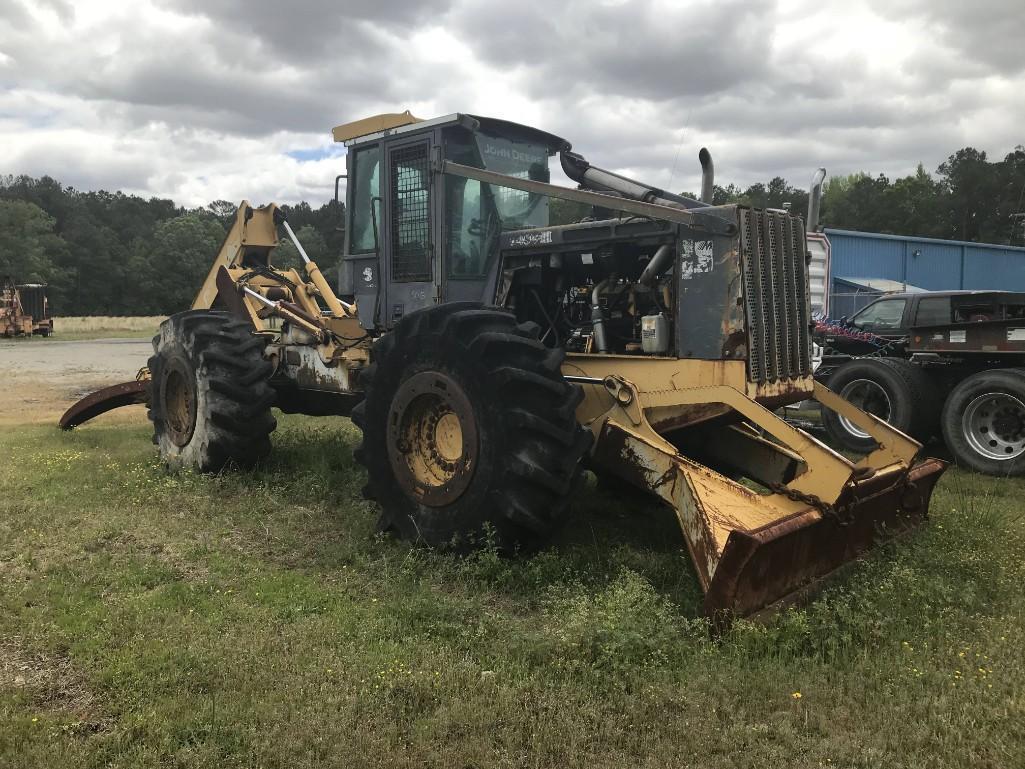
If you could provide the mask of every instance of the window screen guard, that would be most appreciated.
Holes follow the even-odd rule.
[[[430,171],[428,142],[422,142],[395,150],[391,156],[390,187],[392,212],[391,253],[392,280],[402,282],[431,280],[430,258],[431,248],[431,219],[429,199]]]

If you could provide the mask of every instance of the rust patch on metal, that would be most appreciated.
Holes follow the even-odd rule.
[[[914,467],[905,477],[898,473],[894,483],[881,490],[871,489],[869,483],[854,487],[856,496],[848,496],[850,519],[846,526],[835,517],[809,510],[754,531],[735,531],[730,537],[705,599],[704,610],[720,630],[725,629],[733,617],[748,616],[790,596],[856,558],[882,540],[917,527],[923,522],[934,485],[946,467],[946,463],[930,458]]]
[[[63,430],[69,430],[102,414],[123,406],[146,403],[148,399],[148,391],[149,379],[113,385],[90,394],[77,402],[67,410],[59,420],[59,427]]]

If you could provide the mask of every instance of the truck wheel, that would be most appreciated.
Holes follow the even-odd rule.
[[[591,434],[576,421],[575,410],[582,397],[581,389],[563,380],[560,369],[564,351],[546,348],[537,338],[536,324],[517,324],[513,314],[476,303],[452,303],[414,312],[374,343],[370,364],[359,379],[366,398],[352,411],[352,420],[363,432],[363,440],[354,455],[369,473],[365,496],[377,501],[382,509],[379,527],[407,540],[464,551],[490,542],[502,552],[530,551],[541,545],[562,519],[582,474],[582,459],[590,444]]]
[[[154,426],[154,442],[159,448],[161,459],[170,470],[193,469],[203,472],[216,472],[230,465],[250,467],[270,451],[270,435],[277,423],[271,414],[274,392],[268,382],[273,367],[263,356],[265,340],[252,332],[252,326],[228,313],[209,311],[189,311],[174,315],[162,323],[153,341],[154,353],[148,363],[151,374],[148,415]]]
[[[896,358],[860,358],[841,364],[831,375],[827,384],[830,389],[862,410],[871,413],[912,438],[924,442],[936,433],[940,408],[936,387],[920,369],[907,361]],[[868,452],[875,448],[876,443],[869,435],[845,418],[830,410],[822,409],[824,428],[835,443],[851,451]]]
[[[955,387],[948,397],[943,411],[942,424],[945,441],[955,460],[961,466],[989,475],[1016,476],[1025,474],[1025,373],[1019,370],[1006,369],[985,371],[970,376]]]

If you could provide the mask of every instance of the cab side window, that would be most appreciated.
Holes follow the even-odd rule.
[[[427,281],[431,279],[431,225],[429,142],[419,142],[392,151],[390,158],[390,190],[392,210],[391,257],[392,279],[396,281]]]
[[[350,200],[350,253],[365,253],[378,249],[379,232],[375,232],[375,222],[380,227],[381,208],[379,199],[380,191],[380,145],[357,150],[353,153],[349,170],[349,184],[353,185],[353,193]]]
[[[951,297],[931,297],[920,299],[915,315],[914,326],[920,326],[946,325],[952,323]]]
[[[852,324],[859,328],[877,330],[900,329],[907,300],[902,298],[900,299],[888,299],[880,300],[870,305],[852,318]]]

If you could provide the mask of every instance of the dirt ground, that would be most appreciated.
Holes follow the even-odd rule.
[[[0,425],[22,423],[56,421],[65,410],[81,397],[101,387],[134,379],[139,369],[145,365],[152,349],[149,340],[125,339],[108,339],[81,341],[48,340],[0,340]],[[105,419],[144,418],[144,406],[132,406],[98,418]]]

